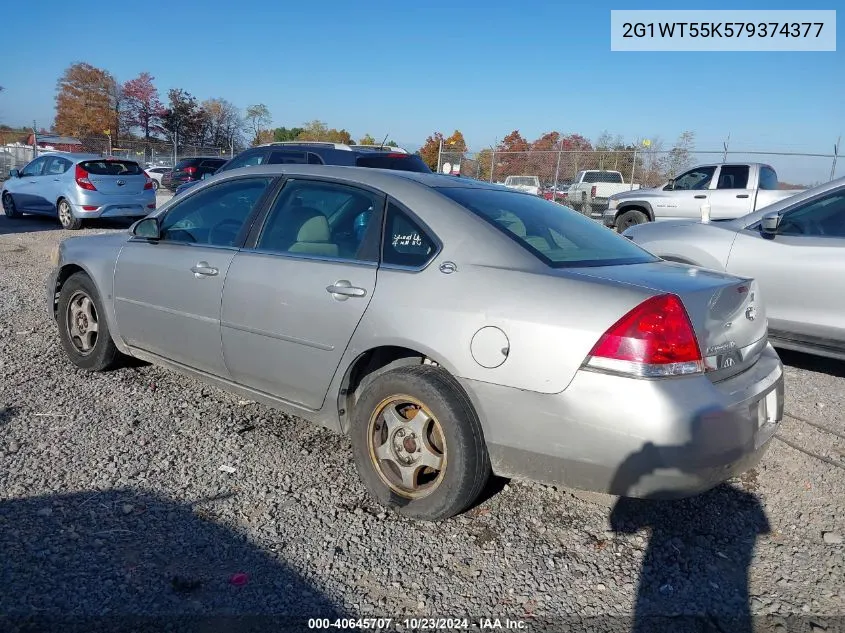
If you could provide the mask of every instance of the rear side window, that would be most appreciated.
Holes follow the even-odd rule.
[[[216,159],[206,160],[201,163],[201,166],[204,167],[215,169],[223,165],[227,161]]]
[[[765,190],[778,190],[778,179],[775,171],[771,167],[765,166],[760,167],[759,189]]]
[[[744,189],[747,187],[749,175],[749,165],[723,165],[721,168],[716,189]]]
[[[92,175],[108,175],[119,176],[142,175],[142,170],[138,163],[130,161],[106,160],[93,160],[80,163],[80,167]]]
[[[514,191],[473,188],[441,187],[438,191],[488,222],[552,267],[572,267],[618,265],[659,261],[629,240],[581,214],[539,197]]]
[[[308,157],[306,152],[286,151],[272,151],[269,157],[268,164],[305,164],[309,162]]]
[[[421,268],[431,260],[437,250],[436,243],[424,230],[395,204],[391,202],[387,206],[387,211],[382,251],[382,263],[387,264],[417,268]]]
[[[360,167],[388,169],[415,172],[430,173],[431,171],[419,156],[411,154],[384,154],[362,155],[357,157],[356,161],[356,165]]]

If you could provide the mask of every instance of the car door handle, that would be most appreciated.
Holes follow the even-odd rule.
[[[707,196],[704,194],[700,194],[693,197],[696,199],[705,199]]]
[[[53,181],[56,182],[60,182],[60,179],[58,178],[54,178]]]
[[[749,198],[749,194],[739,194],[735,197],[746,199],[744,198]]]
[[[344,300],[349,297],[362,297],[366,295],[366,289],[352,286],[348,280],[339,280],[334,284],[326,287],[326,291],[333,295],[335,299]]]
[[[191,270],[196,278],[199,278],[207,276],[216,276],[219,272],[218,268],[211,267],[206,261],[201,261],[191,268]]]

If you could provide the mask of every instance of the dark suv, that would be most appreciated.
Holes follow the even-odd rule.
[[[196,182],[202,179],[204,175],[213,173],[227,162],[225,158],[213,157],[193,157],[183,159],[177,162],[173,170],[162,175],[161,185],[175,192],[179,186],[185,183],[191,183]]]
[[[431,171],[418,155],[409,153],[404,149],[381,146],[348,145],[326,142],[294,142],[271,143],[246,150],[225,163],[218,171],[265,164],[318,164],[355,166],[431,173]],[[178,187],[176,194],[180,193],[196,183],[192,181]]]

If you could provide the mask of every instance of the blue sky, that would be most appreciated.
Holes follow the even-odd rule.
[[[121,81],[151,71],[163,95],[171,87],[182,87],[201,99],[221,96],[243,107],[260,101],[268,105],[276,125],[292,126],[316,118],[360,136],[367,132],[415,147],[435,130],[462,130],[472,150],[485,147],[517,128],[530,140],[551,129],[582,134],[593,139],[605,129],[627,139],[659,136],[671,142],[685,129],[695,130],[697,149],[718,149],[729,132],[732,148],[830,152],[838,135],[845,133],[845,52],[829,53],[626,53],[609,51],[610,9],[630,6],[588,2],[566,5],[548,0],[431,1],[423,3],[322,0],[309,3],[276,1],[132,3],[90,1],[84,6],[57,0],[42,0],[37,11],[21,1],[4,8],[5,31],[0,100],[0,123],[51,125],[56,81],[68,64],[82,60],[107,69]],[[708,2],[706,8],[797,9],[801,3],[774,1],[763,3]],[[649,2],[643,9],[678,8],[677,3]],[[837,1],[814,2],[813,9],[836,9]],[[38,37],[23,25],[38,25]]]

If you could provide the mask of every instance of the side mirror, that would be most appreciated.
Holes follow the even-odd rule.
[[[159,221],[157,217],[148,217],[139,221],[132,227],[131,231],[134,236],[137,237],[146,239],[157,240],[161,238],[161,233]]]
[[[761,231],[766,234],[773,235],[777,233],[777,232],[781,217],[778,213],[775,212],[764,215],[761,222]]]
[[[18,169],[11,169],[9,172],[9,177],[12,178],[16,178],[20,177],[20,173]]]
[[[675,183],[675,179],[670,179],[667,183],[666,188],[665,186],[664,190],[670,191],[674,190]]]

